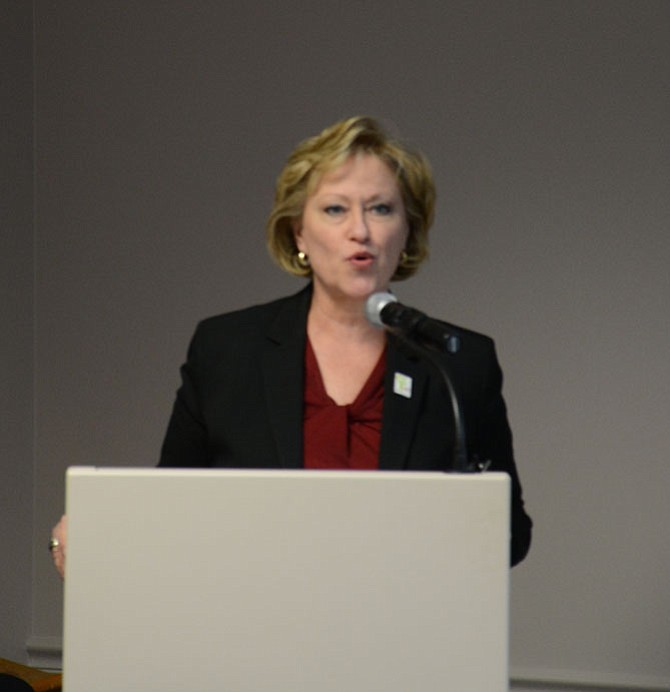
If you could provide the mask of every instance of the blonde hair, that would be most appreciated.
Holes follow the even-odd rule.
[[[301,266],[298,262],[293,224],[302,214],[307,197],[315,190],[322,176],[342,164],[351,156],[360,153],[376,155],[387,164],[396,177],[405,207],[409,231],[405,251],[392,279],[399,280],[412,276],[428,255],[428,231],[433,221],[435,198],[435,189],[430,166],[423,155],[390,138],[378,121],[370,117],[358,116],[338,122],[299,144],[290,156],[276,182],[274,203],[267,224],[267,243],[270,254],[280,267],[293,275],[307,277],[311,276],[311,267]]]

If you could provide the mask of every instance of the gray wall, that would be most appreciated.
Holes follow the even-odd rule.
[[[5,347],[19,400],[6,403],[18,422],[3,443],[2,474],[25,491],[35,519],[11,496],[8,514],[19,519],[10,576],[33,653],[59,644],[62,588],[49,567],[43,543],[63,506],[63,473],[69,464],[148,465],[155,463],[188,340],[198,318],[296,290],[301,284],[275,270],[264,249],[263,228],[276,174],[295,142],[337,119],[357,112],[378,115],[431,157],[440,194],[430,262],[414,280],[396,287],[405,303],[496,336],[527,502],[537,525],[529,560],[513,572],[511,660],[518,679],[670,689],[670,554],[666,529],[670,522],[668,319],[670,239],[670,4],[664,0],[465,1],[402,2],[227,2],[65,3],[37,0],[35,6],[35,214],[24,215],[31,195],[25,183],[14,211],[17,242],[2,259],[3,272],[19,267],[22,276],[0,300],[13,340]],[[33,540],[32,608],[16,575]],[[29,89],[23,88],[13,112],[29,149]],[[23,647],[22,635],[1,634],[4,650]],[[21,71],[30,36],[25,32],[15,54]],[[14,155],[29,168],[24,150]],[[34,361],[27,356],[34,332]]]
[[[30,629],[32,563],[31,556],[34,498],[33,440],[33,175],[32,9],[30,3],[6,2],[0,8],[0,143],[0,322],[2,329],[0,336],[0,488],[0,657],[22,659]]]

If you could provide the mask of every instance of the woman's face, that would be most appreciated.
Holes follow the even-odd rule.
[[[333,301],[362,301],[374,292],[386,290],[396,269],[401,252],[405,247],[408,234],[408,225],[402,196],[394,175],[381,159],[371,154],[358,154],[322,177],[316,189],[306,200],[301,219],[293,226],[298,249],[308,255],[313,273],[315,295],[326,295]]]

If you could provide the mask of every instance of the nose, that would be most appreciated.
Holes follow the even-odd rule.
[[[370,232],[365,209],[359,208],[352,214],[350,227],[349,231],[350,239],[363,243],[369,241]]]

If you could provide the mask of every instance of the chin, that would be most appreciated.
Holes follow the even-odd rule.
[[[339,287],[332,286],[331,295],[339,301],[348,302],[355,301],[363,303],[374,293],[388,290],[388,282],[384,283],[376,278],[370,277],[357,277],[338,286]]]
[[[364,301],[371,295],[377,292],[385,290],[378,282],[367,282],[355,287],[349,293],[350,297],[353,298]]]

